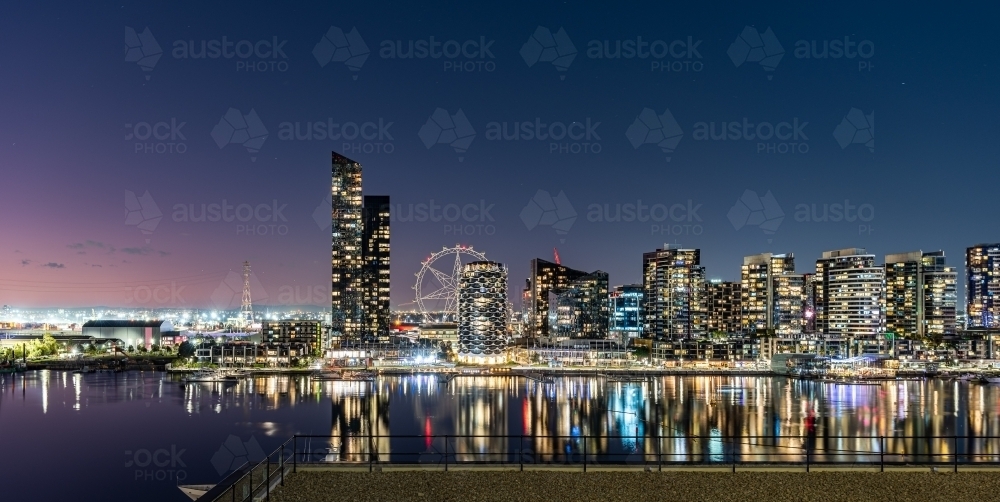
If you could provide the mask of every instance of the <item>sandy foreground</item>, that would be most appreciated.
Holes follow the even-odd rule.
[[[351,501],[455,501],[467,502],[490,501],[628,501],[798,501],[977,501],[1000,500],[1000,471],[961,472],[956,474],[944,472],[933,473],[928,469],[922,472],[736,472],[567,472],[536,471],[532,472],[500,471],[468,472],[415,471],[363,472],[307,471],[287,475],[284,486],[271,495],[275,502]]]

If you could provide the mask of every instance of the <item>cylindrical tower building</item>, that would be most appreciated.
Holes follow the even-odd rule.
[[[489,261],[475,261],[463,266],[459,283],[459,298],[458,302],[459,318],[458,331],[459,339],[458,356],[460,361],[483,364],[500,364],[506,360],[505,354],[507,318],[507,268],[502,264]]]

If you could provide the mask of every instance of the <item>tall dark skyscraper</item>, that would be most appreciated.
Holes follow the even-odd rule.
[[[891,254],[885,256],[886,282],[886,331],[902,337],[913,338],[930,338],[938,341],[956,335],[956,273],[954,268],[945,266],[944,251],[929,252],[915,251],[914,252]]]
[[[663,339],[688,339],[701,337],[707,334],[707,301],[705,269],[700,263],[700,249],[680,249],[665,245],[663,249],[643,254],[644,318],[644,336],[648,338]]]
[[[331,207],[332,227],[332,324],[331,333],[334,338],[359,339],[364,333],[364,311],[362,307],[363,275],[362,243],[363,231],[362,165],[333,151],[332,157]]]
[[[980,244],[966,249],[966,300],[967,328],[1000,328],[1000,243],[995,244]]]
[[[569,289],[573,282],[589,275],[590,273],[573,269],[541,259],[536,258],[531,261],[531,272],[525,297],[528,303],[528,323],[527,332],[529,336],[538,337],[550,336],[549,316],[550,308],[554,308],[554,305],[550,306],[550,293],[553,294],[553,298]],[[604,274],[604,291],[607,295],[607,275]]]
[[[363,236],[362,240],[363,282],[362,302],[366,335],[373,335],[376,339],[384,340],[388,339],[390,318],[390,196],[364,196],[363,209]]]
[[[608,273],[601,271],[597,271],[570,282],[565,290],[556,295],[558,335],[571,338],[602,339],[607,338],[609,322],[608,295]]]
[[[707,328],[708,332],[719,332],[731,335],[744,332],[741,325],[742,313],[742,301],[741,296],[742,286],[741,282],[731,282],[712,280],[707,283],[707,301],[708,307]]]

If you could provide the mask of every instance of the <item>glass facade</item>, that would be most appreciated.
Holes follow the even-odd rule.
[[[995,244],[981,244],[968,248],[966,252],[966,304],[967,328],[1000,328],[1000,243]]]
[[[360,339],[364,332],[364,314],[361,300],[363,292],[362,247],[363,228],[362,169],[361,164],[332,151],[331,217],[332,221],[332,307],[331,336],[352,339]]]
[[[640,284],[617,286],[609,295],[609,337],[624,342],[629,339],[641,337],[642,331],[642,318],[643,290]]]
[[[390,321],[390,196],[364,196],[363,217],[363,246],[362,250],[363,268],[363,290],[362,301],[365,323],[365,333],[368,337],[388,342]]]
[[[665,244],[664,248],[643,254],[644,326],[644,337],[659,339],[683,339],[703,337],[707,334],[707,300],[705,276],[705,268],[700,265],[700,249],[678,249]]]

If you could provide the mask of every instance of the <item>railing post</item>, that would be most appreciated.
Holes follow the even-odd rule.
[[[587,472],[587,437],[585,434],[583,437],[583,472]]]
[[[270,488],[270,473],[271,475],[270,466],[270,457],[269,454],[266,458],[265,484],[266,494],[266,498],[269,502]]]
[[[293,442],[293,473],[297,472],[297,436],[293,436],[292,440]]]
[[[249,495],[252,501],[253,498],[254,491],[253,478],[253,467],[251,467],[249,474],[249,481],[250,493]],[[243,499],[241,500],[245,500],[247,499]]]
[[[885,451],[884,440],[884,436],[879,436],[880,459],[880,472],[884,472],[884,455]]]
[[[736,439],[733,439],[731,450],[732,460],[732,473],[736,473],[736,461],[737,463],[736,454],[736,442],[735,444]]]
[[[656,446],[657,464],[657,468],[658,472],[662,472],[661,451],[661,438],[657,431],[655,435],[656,439]]]
[[[954,465],[954,472],[957,473],[958,471],[958,449],[957,444],[958,436],[953,436],[953,445],[954,451],[953,449]]]
[[[519,455],[519,463],[520,471],[524,472],[523,471],[523,444],[524,434],[520,435],[519,444],[519,451],[518,449]]]
[[[373,444],[370,440],[369,447],[369,473],[373,472],[373,467],[374,455],[372,450],[373,446]]]
[[[284,449],[284,443],[280,446],[279,460],[280,480],[281,486],[284,486],[284,457],[283,453]]]
[[[807,441],[806,448],[806,473],[810,472],[810,458],[811,450],[809,447],[809,445]]]

